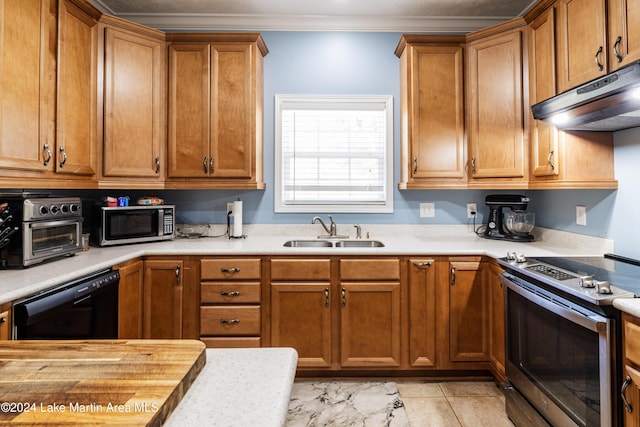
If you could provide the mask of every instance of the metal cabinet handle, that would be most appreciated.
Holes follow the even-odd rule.
[[[7,317],[4,317],[0,318],[0,324],[5,323],[8,321]]]
[[[222,267],[220,270],[224,273],[235,273],[240,272],[240,268],[237,267],[229,268]]]
[[[204,174],[208,174],[208,167],[207,158],[206,155],[203,159],[203,170]]]
[[[52,152],[48,143],[45,143],[43,147],[44,152],[48,155],[47,156],[43,163],[45,167],[46,166],[49,164],[49,163],[52,157]]]
[[[413,162],[414,165],[413,172],[414,175],[417,174],[418,170],[418,162],[417,157],[414,157]]]
[[[551,161],[554,154],[554,150],[551,150],[548,155],[547,163],[551,169],[551,170],[555,170],[555,166]]]
[[[603,47],[601,46],[600,45],[595,55],[595,62],[597,66],[599,71],[602,71],[604,67],[602,63],[600,61],[599,57],[603,50]]]
[[[209,164],[209,169],[211,174],[215,173],[214,163],[215,157],[212,156],[210,159]]]
[[[221,291],[220,294],[222,296],[229,296],[233,297],[240,296],[240,292],[238,291],[230,291],[232,292]]]
[[[619,63],[622,61],[623,57],[619,52],[618,50],[618,46],[620,45],[622,38],[621,36],[618,36],[613,46],[613,51],[617,61]]]
[[[324,289],[325,297],[325,307],[329,307],[330,303],[329,296],[329,289],[328,287]]]
[[[632,383],[632,379],[631,377],[627,375],[621,388],[621,396],[624,406],[625,410],[629,413],[632,413],[632,407],[627,400],[626,397],[625,393],[628,386]]]
[[[67,159],[67,155],[64,147],[62,145],[59,150],[62,156],[62,159],[58,166],[61,168],[63,168],[66,163]]]
[[[426,269],[428,268],[432,265],[432,261],[413,261],[412,265],[413,264],[416,268],[422,269]]]
[[[181,281],[180,274],[181,270],[181,266],[179,265],[177,265],[175,269],[175,276],[176,286],[180,285]]]
[[[473,157],[471,159],[471,169],[472,174],[476,174],[476,159],[477,158]]]
[[[228,320],[224,319],[220,319],[220,323],[225,324],[236,324],[240,323],[240,319],[234,319]]]
[[[346,289],[343,287],[341,290],[342,307],[345,307],[346,305]]]
[[[159,174],[160,170],[160,158],[161,157],[157,156],[155,158],[155,168],[156,166],[155,173],[158,174]]]
[[[451,286],[455,285],[456,279],[456,269],[453,265],[450,270],[450,284]]]

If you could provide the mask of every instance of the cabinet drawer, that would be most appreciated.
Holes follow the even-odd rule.
[[[271,280],[323,280],[328,281],[331,277],[331,264],[329,259],[275,259],[271,261]]]
[[[241,280],[254,279],[258,280],[261,278],[260,259],[201,259],[201,278],[213,280]]]
[[[344,259],[340,260],[340,276],[341,280],[399,280],[400,276],[400,263],[398,258],[385,258],[383,259]]]
[[[200,315],[201,335],[206,336],[237,336],[260,335],[260,306],[205,306],[200,308]]]
[[[630,321],[625,318],[623,323],[624,325],[624,350],[626,358],[631,362],[637,366],[640,366],[640,325]]]
[[[221,283],[201,283],[201,303],[221,303],[225,304],[248,303],[260,303],[260,282],[225,282]]]
[[[257,348],[261,347],[261,337],[201,337],[201,341],[205,344],[207,348]]]

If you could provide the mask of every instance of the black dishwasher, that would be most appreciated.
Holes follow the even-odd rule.
[[[14,339],[115,339],[118,335],[118,288],[120,276],[118,271],[108,269],[81,278],[16,302],[13,307],[14,319]]]

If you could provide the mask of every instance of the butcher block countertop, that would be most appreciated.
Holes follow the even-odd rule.
[[[96,425],[117,424],[154,426],[163,424],[169,415],[178,404],[207,361],[204,343],[193,340],[97,340],[92,341],[4,341],[0,343],[0,424],[9,423],[19,425]]]

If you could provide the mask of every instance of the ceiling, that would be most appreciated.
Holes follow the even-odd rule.
[[[378,31],[436,33],[465,33],[490,26],[523,15],[537,0],[88,0],[103,12],[165,31],[215,31],[232,30],[255,31]]]

